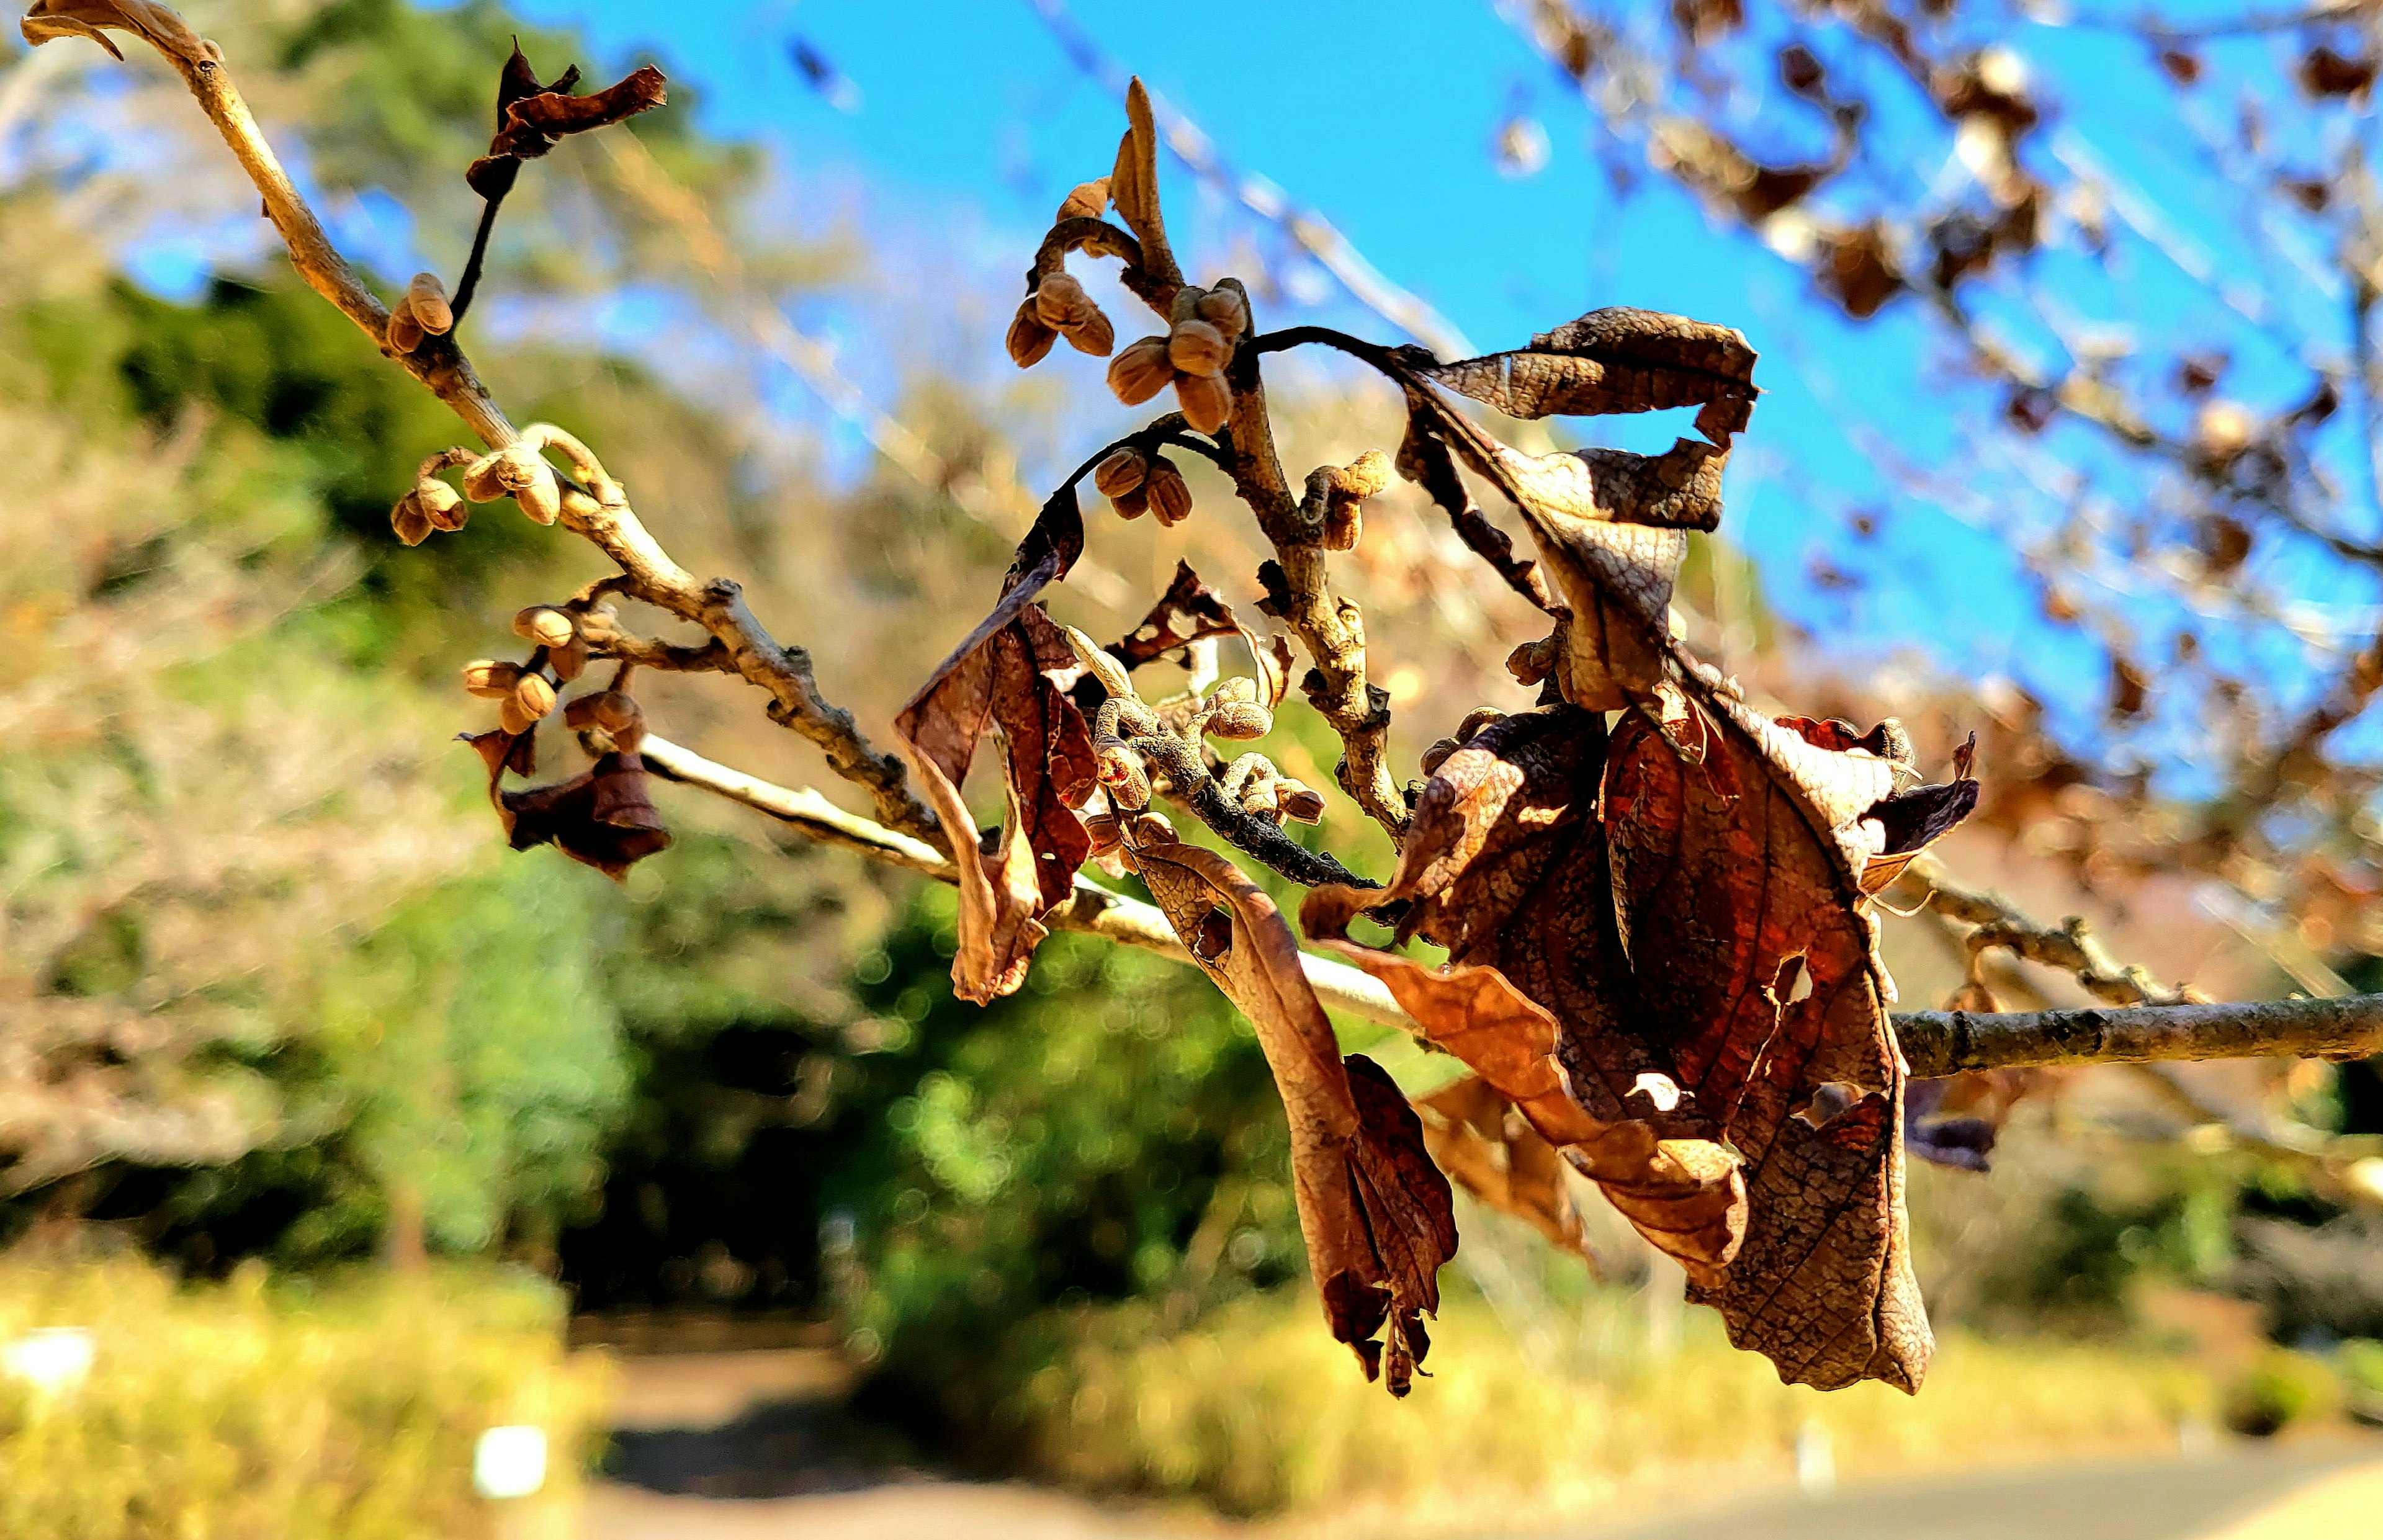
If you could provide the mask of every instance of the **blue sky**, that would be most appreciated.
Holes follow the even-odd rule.
[[[1995,480],[1919,497],[1879,471],[1873,449],[1888,441],[1922,472],[1952,463],[1986,397],[1945,376],[1909,305],[1858,327],[1812,302],[1806,276],[1749,240],[1714,227],[1688,198],[1639,168],[1636,191],[1618,197],[1598,161],[1583,105],[1486,0],[1218,0],[1194,6],[1080,0],[1072,14],[1103,50],[1205,129],[1225,158],[1327,216],[1391,280],[1418,293],[1484,349],[1510,345],[1599,304],[1635,304],[1734,323],[1762,351],[1766,398],[1733,468],[1728,534],[1762,563],[1767,591],[1793,620],[1858,655],[1913,647],[1964,676],[2008,672],[2030,684],[2081,735],[2095,723],[2105,666],[2097,648],[2035,621],[2037,596],[2010,543],[2059,511],[2043,464],[2009,463]],[[512,0],[532,19],[581,29],[607,63],[650,53],[695,93],[705,127],[771,146],[800,197],[858,196],[862,221],[905,231],[994,277],[1019,265],[1066,189],[1105,170],[1120,124],[1114,97],[1071,61],[1029,0],[752,0],[664,7],[631,0]],[[2056,131],[2034,147],[2098,159],[2145,197],[2159,202],[2208,177],[2139,45],[2091,29],[2026,29],[2023,44],[2060,86]],[[2105,271],[2048,253],[2037,276],[2056,296],[2140,328],[2198,322],[2211,293],[2176,263],[2155,257]],[[1238,236],[1267,243],[1266,229],[1164,163],[1171,223],[1213,252]],[[1536,176],[1500,176],[1489,145],[1500,122],[1520,111],[1545,124],[1552,154]],[[2285,694],[2312,674],[2290,640],[2219,637]],[[2262,353],[2253,326],[2229,338],[2248,390],[2292,388],[2302,362]],[[850,80],[857,98],[838,104],[808,86],[790,55],[799,37]],[[2208,256],[2221,268],[2264,261],[2246,242],[2230,246],[2226,211],[2201,207]],[[1605,420],[1585,426],[1597,441],[1656,448],[1674,425]],[[1321,315],[1377,336],[1387,331],[1309,272]],[[2194,758],[2189,723],[2154,729],[2142,746],[2174,766]],[[2145,604],[2136,642],[2156,661],[2177,614]],[[2257,39],[2213,52],[2270,69],[2290,40]],[[1895,174],[1926,185],[1945,150],[1916,142]],[[2372,604],[2372,594],[2337,589],[2312,565],[2307,597],[2343,606]],[[2087,447],[2051,469],[2118,480],[2118,468]],[[2002,310],[2021,342],[2045,340],[2037,307],[2010,303]],[[1810,581],[1817,566],[1866,573],[1873,581],[1848,592]],[[2286,271],[2271,290],[2320,308],[2335,302]],[[1855,515],[1889,512],[1874,537],[1851,534]],[[2222,86],[2199,109],[2225,117]],[[789,209],[797,224],[833,211]]]

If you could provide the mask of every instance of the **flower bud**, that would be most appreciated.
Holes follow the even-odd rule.
[[[1484,729],[1506,717],[1507,713],[1500,709],[1490,707],[1480,707],[1468,713],[1459,725],[1454,735],[1458,744],[1467,744]]]
[[[553,686],[541,673],[523,672],[516,684],[510,700],[534,721],[542,719],[552,711],[556,704],[556,694]]]
[[[1032,296],[1036,314],[1045,326],[1062,331],[1084,324],[1098,308],[1078,280],[1064,271],[1050,273],[1041,279]]]
[[[1085,322],[1062,330],[1071,346],[1080,352],[1096,357],[1107,357],[1114,347],[1114,327],[1105,313],[1094,306]]]
[[[500,705],[499,719],[500,729],[508,735],[518,736],[531,730],[538,719],[525,710],[514,696],[509,695]]]
[[[1209,291],[1196,285],[1186,283],[1179,287],[1170,303],[1169,315],[1170,326],[1197,317],[1197,304]]]
[[[561,682],[567,683],[574,681],[583,673],[591,659],[591,650],[586,638],[575,637],[573,641],[562,647],[549,648],[547,662]]]
[[[1193,306],[1193,315],[1216,328],[1229,350],[1249,328],[1250,316],[1246,301],[1238,290],[1230,287],[1220,287],[1202,294]]]
[[[425,272],[416,275],[410,283],[405,302],[420,329],[427,333],[443,335],[451,331],[454,323],[451,307],[442,282],[435,274]]]
[[[1147,495],[1143,489],[1139,487],[1110,499],[1113,511],[1122,519],[1130,521],[1139,518],[1148,511],[1150,506]]]
[[[1326,810],[1325,799],[1320,793],[1295,780],[1285,778],[1278,782],[1275,788],[1278,807],[1283,816],[1299,822],[1313,824],[1320,822]]]
[[[1093,474],[1094,486],[1103,495],[1115,498],[1133,490],[1143,484],[1150,464],[1141,451],[1130,448],[1118,450],[1101,462]]]
[[[1163,525],[1171,526],[1181,522],[1192,511],[1192,497],[1187,484],[1180,472],[1165,457],[1154,457],[1141,487],[1149,508]]]
[[[1439,768],[1463,745],[1455,737],[1446,737],[1437,741],[1426,748],[1420,758],[1421,772],[1427,777],[1436,774]]]
[[[1198,376],[1216,376],[1221,374],[1229,359],[1230,351],[1219,329],[1203,320],[1192,319],[1178,323],[1172,329],[1168,342],[1168,357],[1174,366],[1184,373]]]
[[[1029,368],[1048,354],[1056,339],[1056,331],[1043,323],[1036,313],[1034,300],[1030,296],[1019,308],[1007,332],[1005,345],[1012,361],[1019,368]]]
[[[520,667],[512,662],[476,659],[463,666],[463,674],[464,687],[469,694],[485,698],[505,698],[511,696],[522,674]]]
[[[525,514],[540,524],[555,524],[561,513],[561,491],[552,470],[536,451],[525,445],[516,443],[490,458],[495,462],[493,475],[497,484],[512,498]]]
[[[1230,390],[1218,376],[1184,374],[1176,376],[1175,382],[1179,407],[1189,425],[1196,431],[1212,435],[1218,433],[1229,420],[1232,408]]]
[[[1205,731],[1210,735],[1232,741],[1250,741],[1266,736],[1273,730],[1272,714],[1254,700],[1233,700],[1218,705],[1212,698],[1211,708]]]
[[[568,646],[576,636],[576,624],[568,613],[549,606],[532,606],[518,611],[512,625],[517,635],[550,648]]]
[[[414,494],[435,529],[451,532],[462,529],[468,522],[469,509],[459,494],[444,481],[434,476],[417,482]]]
[[[391,524],[393,531],[404,545],[411,547],[419,546],[433,532],[434,524],[416,494],[408,493],[392,508]]]
[[[1174,378],[1175,371],[1168,356],[1167,339],[1151,336],[1138,340],[1117,352],[1107,370],[1107,384],[1120,401],[1129,406],[1138,405],[1154,398]]]
[[[409,354],[420,346],[425,337],[424,329],[415,316],[409,301],[401,298],[390,312],[386,331],[388,347],[400,355]]]

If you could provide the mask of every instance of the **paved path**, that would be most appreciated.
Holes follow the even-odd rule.
[[[2203,1459],[2029,1468],[1868,1485],[1824,1498],[1776,1495],[1606,1534],[1615,1540],[2383,1540],[2383,1464],[2373,1446],[2233,1449]],[[2367,1495],[2358,1528],[2329,1528],[2305,1509],[2288,1529],[2271,1527],[2299,1490],[2324,1486]]]

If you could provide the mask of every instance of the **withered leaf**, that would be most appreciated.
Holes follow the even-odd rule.
[[[1860,886],[1865,893],[1875,895],[1894,881],[1930,845],[1965,819],[1975,809],[1982,788],[1971,774],[1977,740],[1974,732],[1954,756],[1952,780],[1944,783],[1915,786],[1895,794],[1871,807],[1865,819],[1877,824],[1879,850],[1861,869]]]
[[[1648,1238],[1698,1278],[1714,1282],[1736,1249],[1746,1216],[1736,1159],[1718,1142],[1712,1122],[1678,1088],[1661,1041],[1649,1036],[1613,921],[1605,839],[1596,811],[1605,738],[1599,719],[1567,706],[1508,716],[1485,727],[1440,765],[1420,796],[1399,870],[1388,891],[1319,887],[1303,905],[1302,925],[1314,941],[1381,978],[1431,1041],[1446,1047],[1519,1109],[1543,1139],[1561,1149]],[[1347,924],[1361,908],[1409,904],[1401,930],[1448,948],[1450,966],[1439,970],[1345,941]]]
[[[1561,1250],[1583,1250],[1584,1232],[1565,1182],[1561,1153],[1495,1088],[1480,1078],[1467,1077],[1417,1101],[1426,1147],[1438,1167],[1484,1204],[1528,1223]]]
[[[1156,179],[1157,136],[1150,99],[1143,84],[1137,76],[1130,82],[1126,101],[1130,127],[1122,137],[1107,189],[1109,199],[1141,244],[1142,272],[1161,283],[1170,285],[1180,282],[1180,274],[1172,256],[1164,227]]]
[[[1118,656],[1130,671],[1140,667],[1199,640],[1239,634],[1242,629],[1231,608],[1202,580],[1187,561],[1180,560],[1167,592],[1134,629],[1108,649]]]
[[[1735,1343],[1771,1357],[1784,1380],[1831,1388],[1871,1377],[1916,1390],[1932,1346],[1907,1251],[1903,1201],[1903,1069],[1884,1013],[1893,990],[1878,962],[1856,874],[1870,855],[1859,821],[1894,791],[1894,763],[1866,753],[1827,748],[1714,691],[1692,696],[1667,685],[1659,703],[1625,715],[1615,735],[1603,790],[1615,899],[1644,1004],[1669,1038],[1674,1075],[1746,1160],[1748,1204],[1746,1241],[1720,1285],[1697,1284],[1691,1296],[1718,1306]]]
[[[575,64],[552,81],[541,84],[531,63],[516,45],[500,72],[496,106],[496,126],[488,154],[469,166],[465,179],[474,191],[491,203],[502,200],[515,184],[522,160],[543,157],[561,136],[603,128],[667,104],[666,79],[657,68],[645,65],[607,89],[583,97],[572,94],[581,76]]]
[[[572,857],[622,881],[635,862],[669,847],[673,839],[649,799],[646,769],[636,752],[600,756],[587,771],[561,782],[520,792],[503,790],[500,780],[509,769],[526,775],[534,767],[534,735],[493,732],[466,738],[488,767],[490,798],[516,852],[550,843]]]
[[[80,36],[96,43],[120,62],[124,55],[105,32],[112,29],[138,35],[178,61],[193,66],[216,58],[211,48],[173,9],[148,0],[38,0],[20,19],[20,31],[29,44],[37,46],[58,37]]]
[[[1071,490],[1053,498],[1019,548],[998,604],[935,671],[896,718],[896,730],[947,832],[959,880],[958,947],[952,965],[956,993],[981,1004],[1016,991],[1024,980],[1032,952],[1047,933],[1041,918],[1069,898],[1075,872],[1092,852],[1092,840],[1077,813],[1097,780],[1089,728],[1067,690],[1080,669],[1062,632],[1031,600],[1070,567],[1082,547],[1080,514]],[[1005,821],[990,851],[981,844],[959,787],[988,726],[1001,734],[1006,797]]]
[[[1370,1378],[1381,1376],[1393,1395],[1404,1395],[1429,1345],[1421,1317],[1438,1311],[1437,1269],[1455,1253],[1457,1241],[1448,1183],[1427,1157],[1419,1119],[1385,1073],[1362,1055],[1340,1056],[1330,1025],[1303,970],[1296,939],[1273,902],[1231,862],[1204,848],[1152,839],[1131,845],[1130,856],[1156,902],[1202,967],[1252,1022],[1284,1101],[1290,1136],[1294,1192],[1314,1275],[1335,1338],[1352,1345]]]
[[[1517,418],[1635,413],[1698,405],[1698,429],[1719,445],[1747,425],[1757,391],[1751,380],[1756,354],[1737,330],[1672,314],[1625,307],[1595,310],[1553,331],[1534,337],[1528,348],[1422,368],[1422,376]]]
[[[1423,393],[1409,388],[1410,421],[1394,464],[1401,476],[1420,487],[1449,517],[1459,537],[1513,589],[1544,611],[1554,607],[1536,562],[1515,557],[1511,538],[1488,519],[1467,490],[1450,449],[1425,425],[1430,421],[1429,408],[1416,399]]]

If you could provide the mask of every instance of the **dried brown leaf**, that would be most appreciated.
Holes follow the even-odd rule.
[[[218,57],[203,39],[172,9],[148,0],[38,0],[20,19],[20,31],[28,43],[37,46],[60,36],[80,36],[96,43],[119,61],[124,56],[105,32],[108,29],[137,34],[172,57],[192,66]]]
[[[1562,1156],[1500,1091],[1481,1078],[1468,1076],[1414,1103],[1421,1118],[1426,1148],[1438,1168],[1484,1204],[1528,1223],[1559,1248],[1578,1252],[1584,1249],[1583,1229],[1563,1175]]]
[[[1130,81],[1126,100],[1130,127],[1121,140],[1114,169],[1108,180],[1108,193],[1119,215],[1141,242],[1142,271],[1160,283],[1173,285],[1181,279],[1167,240],[1159,201],[1156,175],[1157,137],[1147,91],[1138,76]]]
[[[1230,607],[1202,580],[1188,561],[1180,560],[1167,592],[1134,629],[1109,649],[1119,657],[1129,670],[1138,668],[1199,640],[1240,634],[1242,628]]]
[[[1529,348],[1423,368],[1423,376],[1519,418],[1647,412],[1693,405],[1701,407],[1697,427],[1718,445],[1746,425],[1757,391],[1751,381],[1756,354],[1735,329],[1629,306],[1593,310],[1572,323],[1534,338]]]
[[[636,862],[670,846],[673,839],[650,801],[645,767],[635,752],[604,755],[586,772],[560,782],[518,793],[502,789],[501,779],[508,770],[525,775],[535,770],[534,734],[494,732],[466,738],[489,769],[489,795],[514,850],[526,850],[549,842],[572,857],[620,881]]]
[[[1340,1056],[1330,1025],[1303,972],[1295,937],[1272,901],[1232,863],[1206,849],[1154,839],[1133,844],[1130,856],[1159,906],[1203,967],[1253,1023],[1285,1103],[1291,1140],[1294,1191],[1315,1277],[1335,1337],[1351,1345],[1371,1378],[1381,1374],[1392,1395],[1403,1395],[1429,1346],[1421,1317],[1438,1311],[1437,1269],[1455,1253],[1457,1241],[1448,1184],[1427,1157],[1417,1115],[1380,1068],[1361,1055]]]

